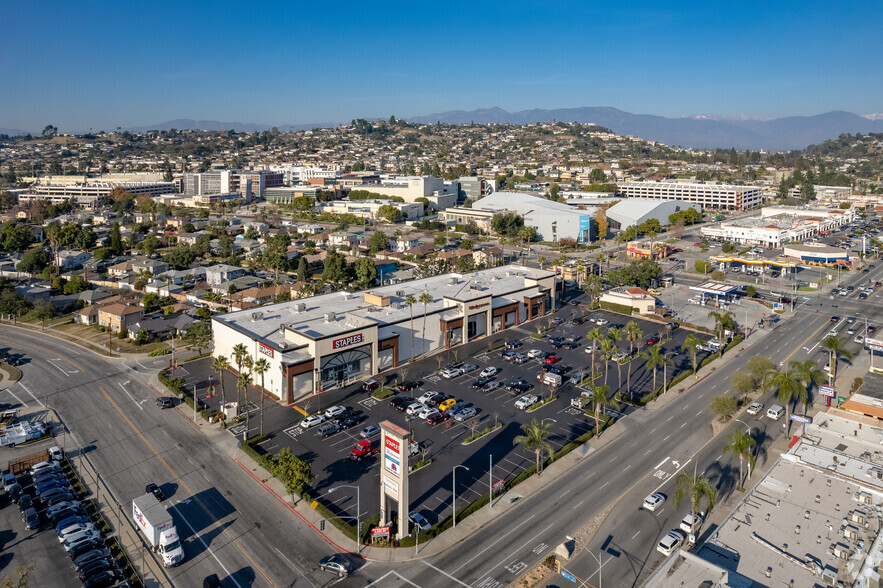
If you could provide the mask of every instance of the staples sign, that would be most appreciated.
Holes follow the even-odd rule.
[[[352,345],[359,344],[363,342],[363,336],[361,333],[334,340],[332,343],[332,349],[339,349],[347,347]]]
[[[258,349],[260,353],[272,358],[274,357],[274,353],[273,349],[259,342]]]

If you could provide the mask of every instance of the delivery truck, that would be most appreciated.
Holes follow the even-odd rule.
[[[171,567],[180,564],[184,559],[185,555],[173,519],[167,510],[151,492],[133,500],[133,517],[136,524],[146,537],[154,552],[161,556],[164,567]]]

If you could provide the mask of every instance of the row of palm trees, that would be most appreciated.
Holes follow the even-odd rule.
[[[238,374],[236,387],[237,393],[236,400],[238,408],[241,404],[241,392],[244,392],[246,405],[245,416],[246,431],[248,431],[250,422],[250,412],[248,408],[248,389],[252,384],[252,379],[255,375],[259,376],[261,389],[259,415],[259,434],[263,436],[264,424],[264,376],[271,366],[266,359],[261,358],[256,361],[252,358],[244,344],[240,343],[233,348],[233,358],[236,365]],[[213,359],[212,370],[218,373],[221,387],[221,405],[226,404],[226,398],[224,380],[224,374],[230,367],[229,361],[224,355],[218,355]],[[243,371],[243,365],[246,369],[252,371]]]

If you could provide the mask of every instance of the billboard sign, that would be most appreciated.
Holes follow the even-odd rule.
[[[792,414],[790,416],[791,420],[803,423],[804,424],[810,424],[812,423],[812,419],[813,418],[804,416]]]
[[[401,449],[399,440],[386,435],[385,438],[384,449],[385,463],[385,467],[387,471],[398,477],[401,477]]]
[[[821,386],[820,389],[820,394],[824,396],[833,397],[835,395],[833,387],[829,386]]]
[[[864,342],[866,346],[875,351],[883,351],[883,340],[872,338],[866,338]]]

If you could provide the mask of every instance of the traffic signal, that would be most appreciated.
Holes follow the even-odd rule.
[[[320,530],[323,531],[325,530],[325,521],[324,519],[320,521]]]

